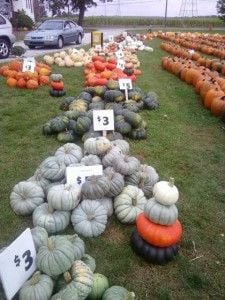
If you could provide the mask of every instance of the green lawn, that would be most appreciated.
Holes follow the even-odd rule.
[[[104,234],[98,238],[86,240],[87,252],[94,256],[97,262],[97,272],[102,273],[108,277],[111,285],[122,285],[135,292],[138,300],[163,299],[225,299],[225,257],[224,253],[225,241],[225,189],[224,185],[225,163],[225,124],[211,115],[201,104],[201,100],[192,87],[187,85],[161,68],[161,57],[167,54],[158,48],[161,41],[157,39],[149,44],[156,50],[152,53],[140,52],[139,56],[143,73],[138,80],[138,85],[146,91],[152,90],[159,94],[161,104],[160,108],[152,112],[143,110],[142,115],[148,124],[148,138],[143,141],[137,141],[129,140],[132,153],[144,163],[154,166],[164,181],[173,176],[180,191],[180,198],[178,204],[179,218],[183,226],[183,237],[180,246],[180,254],[176,260],[163,266],[148,264],[133,253],[129,243],[130,236],[134,226],[121,225],[115,218],[111,219]],[[0,192],[1,196],[0,209],[0,223],[1,229],[0,246],[8,245],[28,226],[32,226],[31,217],[18,217],[12,211],[9,205],[9,194],[15,184],[30,177],[43,159],[55,152],[59,144],[53,137],[47,138],[41,134],[42,126],[46,121],[59,113],[59,99],[49,97],[47,88],[41,88],[34,92],[26,90],[10,89],[6,87],[4,79],[0,77],[0,108],[1,128],[0,135],[1,167],[0,171],[1,179]],[[67,95],[75,95],[79,93],[82,87],[83,79],[82,69],[59,69],[54,67],[54,71],[61,72],[64,76]]]

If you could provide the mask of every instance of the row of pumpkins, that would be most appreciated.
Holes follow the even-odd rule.
[[[126,101],[124,92],[119,90],[119,83],[113,80],[109,80],[107,86],[85,87],[77,97],[66,97],[63,101],[60,106],[64,113],[48,121],[43,127],[43,133],[47,135],[57,134],[57,139],[61,142],[74,142],[80,138],[84,141],[86,138],[100,136],[101,133],[93,130],[93,110],[114,109],[115,132],[107,135],[110,140],[113,137],[121,138],[124,134],[134,139],[145,139],[147,134],[146,129],[147,124],[138,113],[140,109],[146,108],[150,110],[156,109],[159,105],[158,96],[153,92],[143,93],[141,89],[137,87],[135,87],[128,92],[129,101]]]
[[[32,177],[15,185],[10,196],[10,204],[15,213],[21,215],[32,215],[34,227],[31,229],[37,253],[37,263],[38,271],[21,289],[19,293],[19,300],[38,300],[37,295],[42,295],[41,300],[55,299],[68,300],[98,299],[107,300],[134,299],[134,293],[127,291],[124,287],[114,286],[109,288],[108,280],[103,274],[94,273],[95,261],[90,255],[85,254],[84,243],[78,234],[86,237],[96,237],[103,233],[106,227],[108,217],[114,213],[120,222],[127,224],[136,224],[137,228],[131,236],[131,243],[135,251],[149,262],[164,263],[172,259],[178,252],[177,242],[181,239],[182,227],[178,220],[178,212],[175,204],[179,198],[179,193],[171,178],[170,182],[160,181],[157,173],[153,167],[141,164],[137,158],[129,155],[129,144],[124,140],[115,140],[111,142],[105,137],[87,139],[84,143],[83,149],[78,145],[68,143],[58,148],[54,155],[47,158],[40,164]],[[66,168],[87,165],[95,165],[100,163],[104,168],[103,175],[87,177],[81,188],[65,183]],[[57,234],[68,226],[70,218],[76,235],[69,236],[55,235],[48,238],[48,234]],[[56,294],[51,297],[54,288]]]
[[[36,66],[34,72],[27,71],[23,72],[22,71],[22,66],[23,64],[21,60],[16,59],[14,60],[13,60],[7,64],[0,67],[0,75],[1,75],[6,78],[6,82],[7,86],[11,87],[22,88],[33,89],[37,89],[39,86],[48,85],[50,81],[49,80],[49,76],[51,73],[51,69],[48,65],[41,63],[36,62]]]

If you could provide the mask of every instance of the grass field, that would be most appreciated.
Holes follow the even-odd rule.
[[[111,219],[104,234],[98,238],[86,240],[87,252],[96,257],[97,267],[96,272],[105,274],[109,279],[111,285],[122,285],[135,292],[137,300],[163,299],[225,299],[225,257],[224,253],[225,241],[225,188],[224,184],[225,164],[225,124],[211,115],[202,105],[199,97],[192,88],[162,69],[160,65],[161,56],[168,55],[159,48],[161,41],[157,39],[149,43],[155,50],[153,53],[139,52],[143,74],[139,78],[137,83],[144,91],[153,90],[159,95],[161,104],[160,108],[154,112],[144,111],[141,114],[148,124],[148,138],[143,141],[135,141],[129,140],[132,153],[144,163],[154,166],[163,181],[173,176],[180,191],[180,198],[178,204],[179,218],[183,226],[183,236],[180,246],[179,256],[174,261],[162,266],[148,264],[134,254],[129,244],[129,239],[134,226],[121,225],[115,218]],[[59,147],[59,143],[52,137],[47,138],[41,134],[42,124],[59,113],[59,99],[48,97],[48,88],[41,88],[34,92],[26,90],[10,89],[5,86],[4,79],[0,77],[0,109],[1,127],[0,136],[1,166],[0,171],[1,179],[0,192],[1,196],[0,209],[0,223],[1,229],[0,246],[8,245],[28,226],[32,226],[31,217],[18,217],[12,211],[9,204],[9,194],[15,184],[30,177],[43,159],[52,154]],[[67,95],[77,95],[82,88],[83,78],[82,69],[59,69],[54,67],[54,71],[62,73],[65,79]],[[72,232],[71,228],[67,231]]]

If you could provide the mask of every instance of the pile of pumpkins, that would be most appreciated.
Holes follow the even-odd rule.
[[[124,36],[122,33],[114,38],[117,43],[119,48],[126,49],[132,52],[135,51],[142,51],[144,50],[149,52],[153,52],[153,48],[148,46],[145,46],[143,42],[144,38],[143,39],[141,35],[131,35],[127,34],[127,36]]]
[[[64,89],[64,85],[63,78],[62,74],[51,74],[50,79],[50,83],[51,89],[49,90],[49,94],[53,97],[60,97],[65,95],[66,93]]]
[[[45,85],[49,85],[49,76],[51,73],[51,69],[48,65],[41,63],[36,63],[35,71],[33,72],[28,71],[22,72],[22,66],[23,64],[21,60],[15,59],[17,60],[13,60],[7,64],[0,67],[0,75],[4,76],[6,79],[6,83],[8,87],[24,88],[31,89],[36,89],[40,86]]]
[[[86,138],[100,136],[101,132],[93,131],[93,110],[113,109],[114,113],[115,131],[116,132],[107,134],[107,138],[111,139],[116,137],[120,139],[125,135],[135,139],[142,139],[146,138],[147,134],[146,128],[147,124],[138,113],[141,109],[145,108],[151,110],[158,108],[159,104],[158,97],[154,92],[143,93],[141,89],[136,86],[128,92],[128,101],[125,100],[125,92],[119,90],[119,81],[109,80],[107,86],[85,87],[77,97],[66,97],[63,101],[60,106],[64,113],[48,121],[43,127],[43,134],[48,135],[53,135],[57,134],[57,139],[62,143],[79,141],[80,137],[84,141]]]

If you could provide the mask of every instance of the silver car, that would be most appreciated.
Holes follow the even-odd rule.
[[[37,46],[55,46],[60,49],[66,44],[74,42],[77,44],[81,44],[84,33],[83,28],[72,21],[68,20],[55,19],[53,20],[47,20],[42,23],[35,31],[32,31],[27,34],[24,39],[24,43],[31,49],[33,49]]]
[[[11,49],[16,39],[14,34],[12,32],[12,26],[9,20],[2,15],[0,13],[0,59],[6,58],[9,56],[10,52]]]

